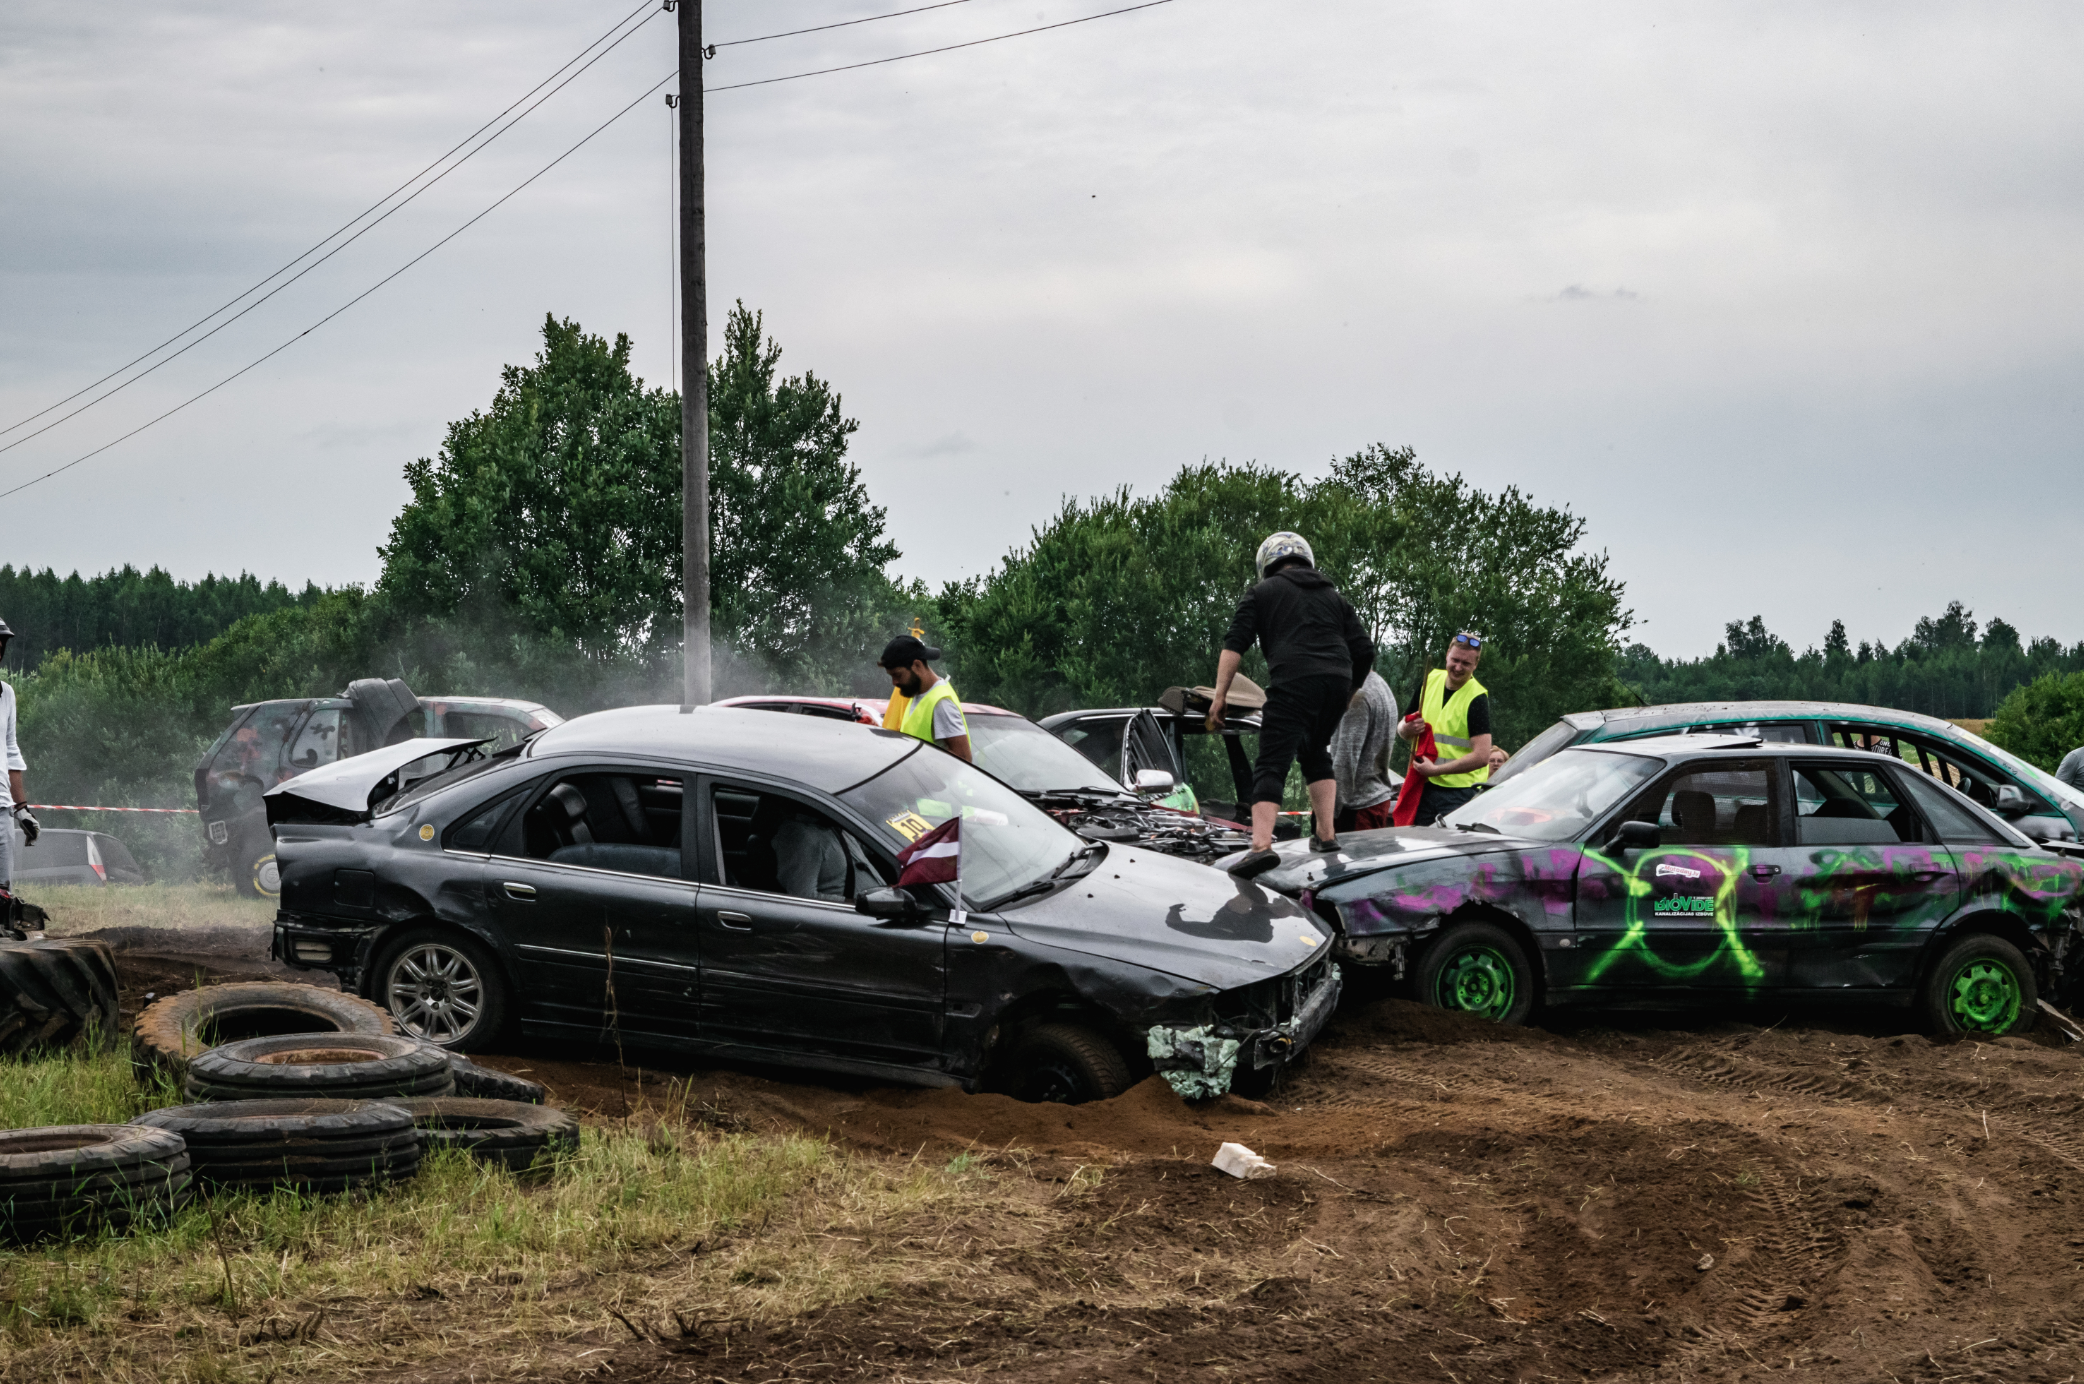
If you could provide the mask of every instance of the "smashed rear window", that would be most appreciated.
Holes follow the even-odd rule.
[[[402,790],[376,804],[372,810],[372,817],[380,817],[406,809],[447,788],[475,777],[500,764],[509,762],[519,755],[526,741],[489,754],[483,745],[463,747],[453,753],[461,757],[445,768],[410,783]],[[407,770],[426,761],[415,761]]]

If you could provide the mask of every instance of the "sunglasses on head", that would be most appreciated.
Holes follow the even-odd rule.
[[[1464,631],[1455,635],[1451,642],[1456,645],[1464,646],[1474,650],[1480,650],[1484,643],[1484,637],[1478,634]]]

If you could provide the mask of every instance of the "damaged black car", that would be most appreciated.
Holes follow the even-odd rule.
[[[414,740],[318,770],[275,788],[266,799],[283,878],[273,954],[292,966],[324,969],[389,1008],[409,1033],[459,1050],[484,1049],[506,1036],[639,1046],[1065,1102],[1108,1097],[1154,1070],[1189,1097],[1263,1089],[1310,1042],[1335,1008],[1341,984],[1326,925],[1293,901],[1215,871],[1126,844],[1082,839],[991,776],[927,744],[883,729],[806,716],[780,733],[770,712],[652,707],[598,713],[555,727],[494,755],[459,740]],[[963,840],[961,885],[897,885],[899,851],[957,815]],[[397,792],[397,769],[437,752],[462,762]]]

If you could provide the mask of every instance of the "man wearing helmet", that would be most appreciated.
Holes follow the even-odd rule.
[[[1371,672],[1375,650],[1352,607],[1315,567],[1312,549],[1300,535],[1285,531],[1269,536],[1257,551],[1256,566],[1260,579],[1242,598],[1224,641],[1209,718],[1210,731],[1219,730],[1229,692],[1245,651],[1257,641],[1267,660],[1270,676],[1253,784],[1252,849],[1230,868],[1245,878],[1262,872],[1279,862],[1270,847],[1290,764],[1300,762],[1314,813],[1311,850],[1329,853],[1337,849],[1334,823],[1337,783],[1329,746],[1354,692]]]
[[[25,844],[33,845],[40,834],[40,826],[27,808],[24,778],[26,764],[18,748],[16,721],[16,697],[11,685],[0,681],[0,755],[4,755],[7,770],[4,781],[0,783],[0,808],[23,833]],[[14,866],[14,831],[0,826],[0,887],[11,886]],[[14,632],[0,619],[0,662],[4,662],[7,646]]]

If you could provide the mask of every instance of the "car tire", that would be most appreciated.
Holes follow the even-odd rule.
[[[1449,926],[1424,949],[1414,973],[1414,996],[1419,1002],[1440,1009],[1473,1014],[1505,1025],[1524,1025],[1534,1009],[1535,988],[1533,971],[1519,942],[1502,927],[1488,922],[1470,921]]]
[[[425,928],[404,935],[384,948],[373,971],[375,999],[393,1015],[402,1034],[452,1051],[482,1050],[495,1044],[505,1027],[507,1016],[507,986],[497,960],[485,946],[455,931]]]
[[[1972,1035],[1993,1037],[2022,1033],[2032,1028],[2038,1017],[2038,989],[2032,966],[2016,945],[1992,934],[1978,933],[1962,937],[1946,946],[1921,988],[1920,1001],[1929,1030],[1938,1035]]]
[[[1102,1034],[1079,1024],[1055,1023],[1041,1025],[1027,1032],[1013,1046],[1006,1061],[1005,1093],[1026,1102],[1076,1104],[1112,1098],[1127,1090],[1130,1084],[1129,1067],[1117,1047]]]
[[[179,1134],[127,1125],[87,1125],[0,1131],[0,1236],[18,1242],[129,1225],[162,1217],[185,1202],[190,1184],[190,1160]]]
[[[309,1192],[333,1192],[396,1181],[416,1173],[424,1152],[412,1115],[397,1103],[327,1099],[273,1099],[190,1105],[157,1110],[135,1118],[131,1125],[171,1131],[184,1138],[194,1179],[207,1186],[224,1188],[288,1186]]]
[[[476,1064],[458,1053],[450,1052],[449,1059],[457,1096],[541,1105],[547,1096],[547,1088],[542,1084]]]
[[[401,1103],[412,1114],[426,1150],[457,1149],[515,1172],[525,1172],[540,1160],[576,1152],[581,1135],[578,1119],[560,1108],[500,1099],[448,1097],[409,1100]]]
[[[132,1027],[133,1060],[141,1067],[157,1067],[181,1074],[192,1058],[222,1043],[259,1037],[328,1033],[380,1036],[396,1035],[398,1026],[381,1007],[361,997],[304,983],[265,981],[206,985],[159,999],[145,1008]]]
[[[263,827],[244,836],[234,858],[233,879],[237,892],[246,897],[274,901],[280,898],[280,869],[272,835]]]
[[[318,1033],[255,1038],[219,1045],[190,1059],[184,1089],[192,1101],[238,1101],[295,1097],[362,1100],[454,1094],[454,1082],[446,1050],[407,1037]]]
[[[16,1052],[71,1043],[93,1036],[118,1033],[117,982],[112,950],[106,942],[73,938],[21,942],[0,941],[0,1052]]]

